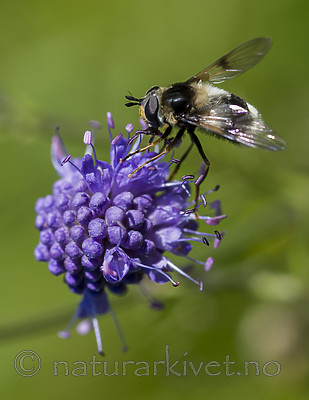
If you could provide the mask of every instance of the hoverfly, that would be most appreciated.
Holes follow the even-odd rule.
[[[201,175],[195,182],[197,189],[195,199],[196,205],[199,194],[199,186],[205,178],[208,172],[210,163],[205,154],[199,139],[195,132],[196,128],[202,131],[248,147],[274,151],[285,149],[285,141],[277,135],[264,122],[255,107],[254,107],[238,96],[212,85],[212,83],[217,84],[236,77],[253,67],[264,57],[271,47],[271,39],[262,37],[250,40],[240,45],[186,81],[169,85],[164,87],[154,86],[146,92],[145,96],[139,99],[130,95],[125,98],[130,101],[125,106],[138,105],[140,116],[148,126],[147,133],[153,136],[148,145],[136,152],[144,151],[164,140],[164,145],[158,154],[136,169],[131,176],[145,165],[167,153],[180,142],[184,133],[188,132],[191,139],[191,145],[179,161],[183,161],[193,146],[196,145],[204,163],[204,167]],[[179,128],[174,138],[169,138],[173,127]],[[163,133],[159,131],[159,127],[166,127]],[[158,140],[153,140],[155,135],[159,136]],[[129,154],[126,158],[130,157],[134,153]],[[175,169],[179,168],[179,163]]]

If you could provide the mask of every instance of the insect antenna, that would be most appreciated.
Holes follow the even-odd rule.
[[[129,102],[125,103],[126,108],[127,107],[130,107],[134,106],[139,105],[139,103],[133,102]]]
[[[129,91],[130,95],[127,95],[124,97],[128,100],[130,100],[130,102],[125,103],[125,106],[130,107],[135,105],[139,105],[141,100],[142,99],[135,98],[137,97],[132,96],[132,95]]]

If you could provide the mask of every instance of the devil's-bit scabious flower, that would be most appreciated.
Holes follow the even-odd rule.
[[[171,164],[178,161],[174,159],[169,164],[160,160],[150,163],[131,177],[128,176],[140,165],[156,154],[152,152],[144,153],[137,153],[123,162],[121,161],[129,152],[138,148],[139,139],[132,145],[134,141],[129,137],[133,130],[132,124],[127,124],[128,140],[121,134],[112,139],[111,131],[114,127],[112,116],[108,112],[108,127],[111,142],[109,163],[98,159],[93,143],[95,132],[99,125],[92,121],[92,132],[87,131],[84,136],[87,151],[83,158],[72,159],[67,152],[59,134],[53,137],[51,155],[54,166],[61,178],[54,184],[52,194],[38,200],[35,207],[37,214],[35,225],[40,232],[40,241],[35,250],[35,256],[38,261],[48,262],[49,271],[54,275],[64,274],[64,280],[72,292],[82,295],[82,299],[67,329],[59,334],[63,337],[69,337],[69,330],[78,318],[88,319],[78,325],[78,332],[84,334],[93,326],[95,333],[99,352],[103,353],[97,315],[111,312],[125,347],[123,336],[107,298],[107,290],[120,295],[126,290],[126,284],[139,283],[146,274],[151,281],[159,283],[171,282],[173,286],[178,286],[179,282],[175,281],[172,273],[176,272],[188,278],[202,288],[202,281],[194,279],[176,265],[166,254],[169,253],[195,261],[208,270],[214,261],[210,257],[204,262],[192,259],[189,255],[192,248],[191,242],[201,242],[208,245],[212,238],[217,246],[222,235],[217,231],[210,233],[199,232],[196,214],[189,208],[190,186],[194,178],[188,174],[181,180],[168,181]],[[225,215],[221,215],[219,202],[210,205],[215,209],[215,216],[198,216],[207,224],[216,226]],[[201,209],[207,205],[206,196],[201,195]]]

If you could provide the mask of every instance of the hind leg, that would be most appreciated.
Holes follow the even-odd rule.
[[[205,179],[208,173],[210,165],[210,163],[196,134],[194,133],[195,127],[191,127],[187,130],[191,138],[192,142],[193,143],[194,143],[198,150],[201,156],[204,163],[203,167],[202,167],[200,176],[199,176],[195,182],[196,191],[195,192],[195,200],[194,198],[195,205],[195,209],[197,208],[199,196],[200,186]]]

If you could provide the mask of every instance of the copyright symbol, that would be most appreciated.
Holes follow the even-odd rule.
[[[41,367],[41,361],[39,355],[35,352],[31,350],[25,350],[20,352],[15,356],[14,363],[14,367],[17,373],[25,377],[29,377],[33,376],[38,373]]]

